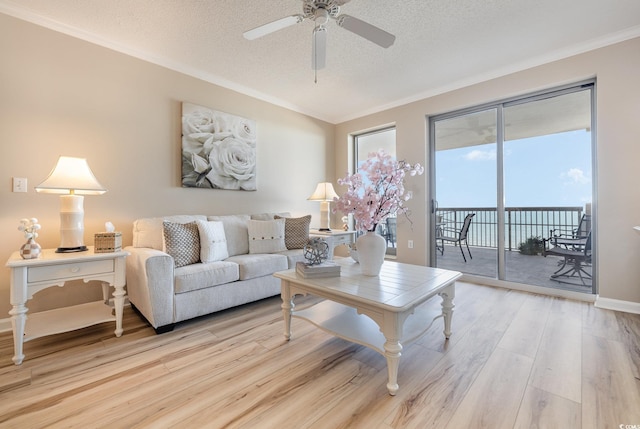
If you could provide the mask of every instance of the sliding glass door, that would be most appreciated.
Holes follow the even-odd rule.
[[[433,228],[432,265],[508,281],[591,293],[595,291],[593,244],[596,237],[590,233],[595,222],[592,217],[594,154],[593,130],[594,83],[583,84],[431,118],[432,166]],[[554,248],[560,236],[580,239],[564,249],[577,254],[547,254],[542,247]],[[469,215],[473,215],[467,232],[463,220]],[[588,250],[585,238],[589,235]]]

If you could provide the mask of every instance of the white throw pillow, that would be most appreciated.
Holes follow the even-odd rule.
[[[224,229],[224,224],[220,221],[206,221],[198,220],[196,222],[198,227],[200,238],[200,259],[202,263],[220,261],[229,257],[227,246],[227,242]]]
[[[222,221],[224,226],[229,256],[235,256],[249,253],[249,249],[248,228],[247,223],[250,219],[250,215],[227,215],[223,216],[208,216],[207,219],[211,221]]]
[[[253,254],[260,253],[273,253],[282,252],[287,250],[285,243],[285,219],[279,219],[270,221],[248,220],[249,246],[249,253]]]

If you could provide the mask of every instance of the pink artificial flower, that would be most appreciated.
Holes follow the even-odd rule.
[[[408,209],[402,204],[412,198],[412,192],[405,192],[404,179],[407,173],[411,176],[424,174],[424,169],[419,163],[412,166],[404,161],[396,161],[388,154],[381,150],[375,153],[370,153],[368,159],[363,163],[358,172],[346,176],[337,182],[341,185],[348,187],[343,195],[334,199],[333,212],[341,212],[345,214],[353,214],[356,224],[356,229],[360,231],[375,231],[378,224],[384,221],[390,216],[400,214],[408,215]],[[360,172],[365,173],[367,178],[367,184],[364,183],[363,176]]]

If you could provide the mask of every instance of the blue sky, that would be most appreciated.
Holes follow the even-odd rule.
[[[506,207],[581,206],[591,201],[592,187],[591,150],[591,137],[589,132],[581,130],[519,140],[505,142],[505,168],[504,172],[505,192],[505,203]],[[471,147],[441,151],[436,153],[436,196],[440,207],[496,207],[496,144],[486,144]]]

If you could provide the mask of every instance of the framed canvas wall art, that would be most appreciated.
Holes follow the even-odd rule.
[[[256,191],[256,135],[255,122],[248,119],[189,103],[182,103],[182,186],[215,189]]]

